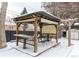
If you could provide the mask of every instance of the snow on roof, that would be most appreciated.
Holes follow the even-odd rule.
[[[33,17],[31,17],[32,15],[40,16],[41,17],[52,21],[59,22],[60,21],[60,18],[57,17],[49,13],[44,11],[38,11],[38,12],[28,13],[28,14],[20,15],[20,16],[14,18],[14,21],[25,20],[25,19],[22,19],[23,17],[29,17],[29,18],[33,18]],[[21,18],[21,19],[20,19]]]

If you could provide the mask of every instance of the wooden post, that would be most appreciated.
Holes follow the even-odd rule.
[[[17,22],[16,27],[16,34],[20,33],[19,32],[19,26],[20,26]],[[18,47],[18,42],[19,40],[17,36],[16,37],[16,44]]]
[[[34,24],[34,34],[35,32],[34,37],[34,52],[37,52],[37,48],[38,40],[37,34],[38,36],[38,28],[37,30],[38,26],[38,17],[36,17]]]
[[[23,49],[26,49],[27,38],[24,38],[23,47]]]
[[[58,43],[58,25],[56,25],[56,43]]]
[[[68,46],[72,45],[71,44],[71,26],[69,26],[68,37]]]
[[[49,34],[46,34],[47,41],[49,41]]]
[[[40,29],[40,38],[42,41],[42,28],[41,19],[40,21],[40,25],[39,23]]]

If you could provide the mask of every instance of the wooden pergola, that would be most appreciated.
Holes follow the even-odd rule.
[[[49,39],[49,35],[56,35],[56,43],[58,43],[57,35],[58,27],[60,20],[59,18],[46,12],[42,11],[37,11],[39,12],[36,12],[28,14],[22,15],[18,17],[14,18],[14,20],[16,23],[17,28],[16,29],[16,34],[18,34],[14,36],[16,36],[16,44],[18,47],[18,43],[19,39],[18,40],[19,32],[19,28],[21,24],[26,23],[30,23],[34,25],[34,34],[33,37],[34,35],[33,41],[34,39],[34,52],[37,52],[38,42],[38,33],[39,35],[38,31],[39,32],[37,28],[38,28],[39,25],[40,29],[40,36],[41,38],[43,34],[46,34],[47,36],[47,40],[49,40],[48,37]],[[54,25],[56,29],[56,31],[55,29],[56,33],[46,33],[48,32],[44,33],[42,31],[43,26],[47,26],[48,25]],[[23,36],[26,37],[28,36]],[[49,30],[50,30],[50,29],[49,28]]]

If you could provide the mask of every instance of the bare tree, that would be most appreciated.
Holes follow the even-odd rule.
[[[42,8],[43,8],[54,15],[59,17],[63,19],[72,18],[77,18],[78,17],[79,9],[79,2],[42,2]],[[74,16],[76,17],[73,17]]]
[[[1,6],[0,19],[0,48],[6,47],[6,41],[5,30],[5,26],[4,22],[5,24],[6,12],[8,3],[6,2],[2,2]]]
[[[28,13],[26,8],[24,6],[23,12],[22,10],[21,15],[26,14]]]

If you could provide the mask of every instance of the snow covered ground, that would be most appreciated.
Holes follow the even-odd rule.
[[[46,51],[37,57],[79,57],[79,40],[72,40],[72,46],[68,47],[67,44],[67,39],[66,38],[63,38],[59,39],[59,42],[61,42],[60,45],[56,46],[58,47],[52,48]],[[28,55],[17,50],[12,48],[12,47],[8,45],[12,43],[10,42],[7,43],[8,46],[6,48],[2,49],[0,49],[0,57],[33,57],[29,55]]]

